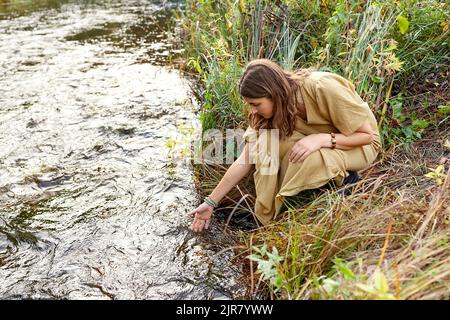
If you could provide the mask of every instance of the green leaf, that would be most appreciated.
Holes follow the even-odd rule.
[[[445,115],[450,113],[450,106],[443,105],[439,105],[438,108],[438,112],[443,114]]]
[[[278,252],[276,248],[277,247],[273,247],[272,253],[268,252],[267,251],[267,255],[272,263],[275,265],[276,265],[283,260],[284,257],[283,256],[279,256]]]
[[[355,275],[354,274],[350,269],[341,259],[337,258],[336,257],[335,262],[337,267],[339,271],[343,274],[345,279],[349,279],[353,280],[355,279]]]
[[[379,84],[384,82],[384,78],[382,77],[380,77],[373,75],[371,77],[372,82],[375,83]]]
[[[274,282],[273,280],[275,287],[280,288],[282,287],[283,281],[280,275],[278,275],[274,278]]]
[[[398,57],[397,57],[393,54],[391,57],[391,62],[387,65],[393,70],[399,71],[402,70],[402,66],[405,62],[404,61],[400,61]]]
[[[324,280],[323,279],[322,285],[323,289],[328,293],[330,294],[334,292],[338,287],[340,284],[340,283],[332,279],[328,278]]]
[[[406,33],[409,27],[409,23],[407,19],[405,17],[401,16],[400,15],[397,19],[398,25],[401,33],[404,34]]]
[[[365,284],[361,283],[357,283],[354,285],[360,289],[368,293],[376,293],[376,291],[371,287]]]
[[[384,294],[388,293],[389,288],[388,287],[387,281],[385,276],[380,270],[376,270],[373,276],[374,285],[378,292]]]
[[[404,121],[404,117],[402,114],[402,108],[403,106],[401,101],[393,100],[391,104],[392,105],[393,115],[394,118],[399,120],[400,122]]]
[[[345,279],[350,279],[354,280],[355,279],[355,275],[354,274],[347,266],[343,265],[339,268]]]
[[[401,128],[402,131],[405,136],[405,137],[410,138],[413,136],[413,132],[411,127],[409,126],[407,127]]]
[[[389,293],[384,293],[386,294],[380,294],[378,297],[378,299],[385,300],[396,300],[395,296],[393,294]]]
[[[424,129],[428,127],[429,125],[429,123],[427,121],[419,119],[413,121],[412,126],[415,129]]]
[[[247,259],[258,262],[262,261],[262,258],[261,260],[260,256],[253,254],[246,257],[249,258]]]

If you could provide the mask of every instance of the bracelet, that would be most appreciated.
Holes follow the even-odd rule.
[[[336,146],[336,142],[335,133],[331,132],[330,131],[331,139],[331,149],[334,149]]]
[[[206,197],[204,200],[205,203],[210,206],[214,208],[217,208],[218,207],[218,203],[209,197]]]

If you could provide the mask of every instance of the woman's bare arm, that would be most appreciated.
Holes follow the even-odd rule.
[[[336,149],[348,150],[359,146],[371,144],[373,140],[373,132],[367,119],[364,124],[352,134],[347,136],[343,134],[335,134],[336,142]],[[329,134],[324,134],[323,138],[323,142],[322,147],[332,147],[331,139]]]
[[[318,134],[311,134],[306,136],[297,142],[295,144],[289,154],[289,161],[294,162],[301,162],[313,152],[323,147],[328,148],[332,148],[331,135],[327,133],[320,133]],[[349,150],[356,147],[372,143],[373,139],[373,132],[368,121],[367,121],[357,130],[352,134],[347,136],[341,133],[335,134],[336,142],[336,149]]]
[[[241,179],[248,174],[252,167],[250,160],[250,147],[247,142],[242,153],[239,157],[228,169],[217,186],[215,188],[209,197],[210,198],[218,203],[234,186],[236,186]],[[213,207],[204,202],[188,214],[194,215],[194,219],[191,228],[194,232],[200,232],[205,229],[208,229],[213,211]]]
[[[252,167],[249,156],[249,143],[246,143],[240,156],[228,169],[217,186],[215,188],[209,197],[218,203],[231,189],[239,183],[239,181],[249,173]]]
[[[353,148],[366,145],[372,143],[373,139],[373,132],[368,121],[366,121],[361,127],[352,134],[347,136],[341,133],[336,133],[336,149],[347,150],[353,149]],[[319,133],[317,138],[321,139],[321,147],[331,148],[331,139],[329,133]]]

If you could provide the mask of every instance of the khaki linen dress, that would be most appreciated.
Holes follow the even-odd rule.
[[[307,121],[297,117],[294,133],[289,137],[271,144],[274,139],[270,134],[264,136],[249,126],[244,134],[244,139],[250,143],[250,148],[255,166],[254,178],[256,190],[255,212],[258,219],[262,224],[267,224],[278,215],[282,206],[284,197],[295,195],[304,190],[318,188],[333,178],[337,186],[341,186],[349,171],[358,171],[370,165],[375,159],[381,148],[380,138],[376,119],[369,107],[356,92],[353,84],[346,79],[334,73],[315,71],[307,77],[297,94],[301,94],[306,109]],[[307,135],[332,132],[350,135],[363,125],[367,119],[374,133],[374,139],[371,144],[358,147],[348,150],[322,148],[310,154],[304,161],[297,163],[289,162],[288,155],[294,144]]]

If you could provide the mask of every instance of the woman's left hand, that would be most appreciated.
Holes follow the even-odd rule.
[[[295,143],[290,152],[288,157],[290,162],[300,162],[306,159],[309,155],[315,151],[319,150],[322,146],[322,140],[320,134],[312,134],[307,136],[306,136],[300,140]]]

